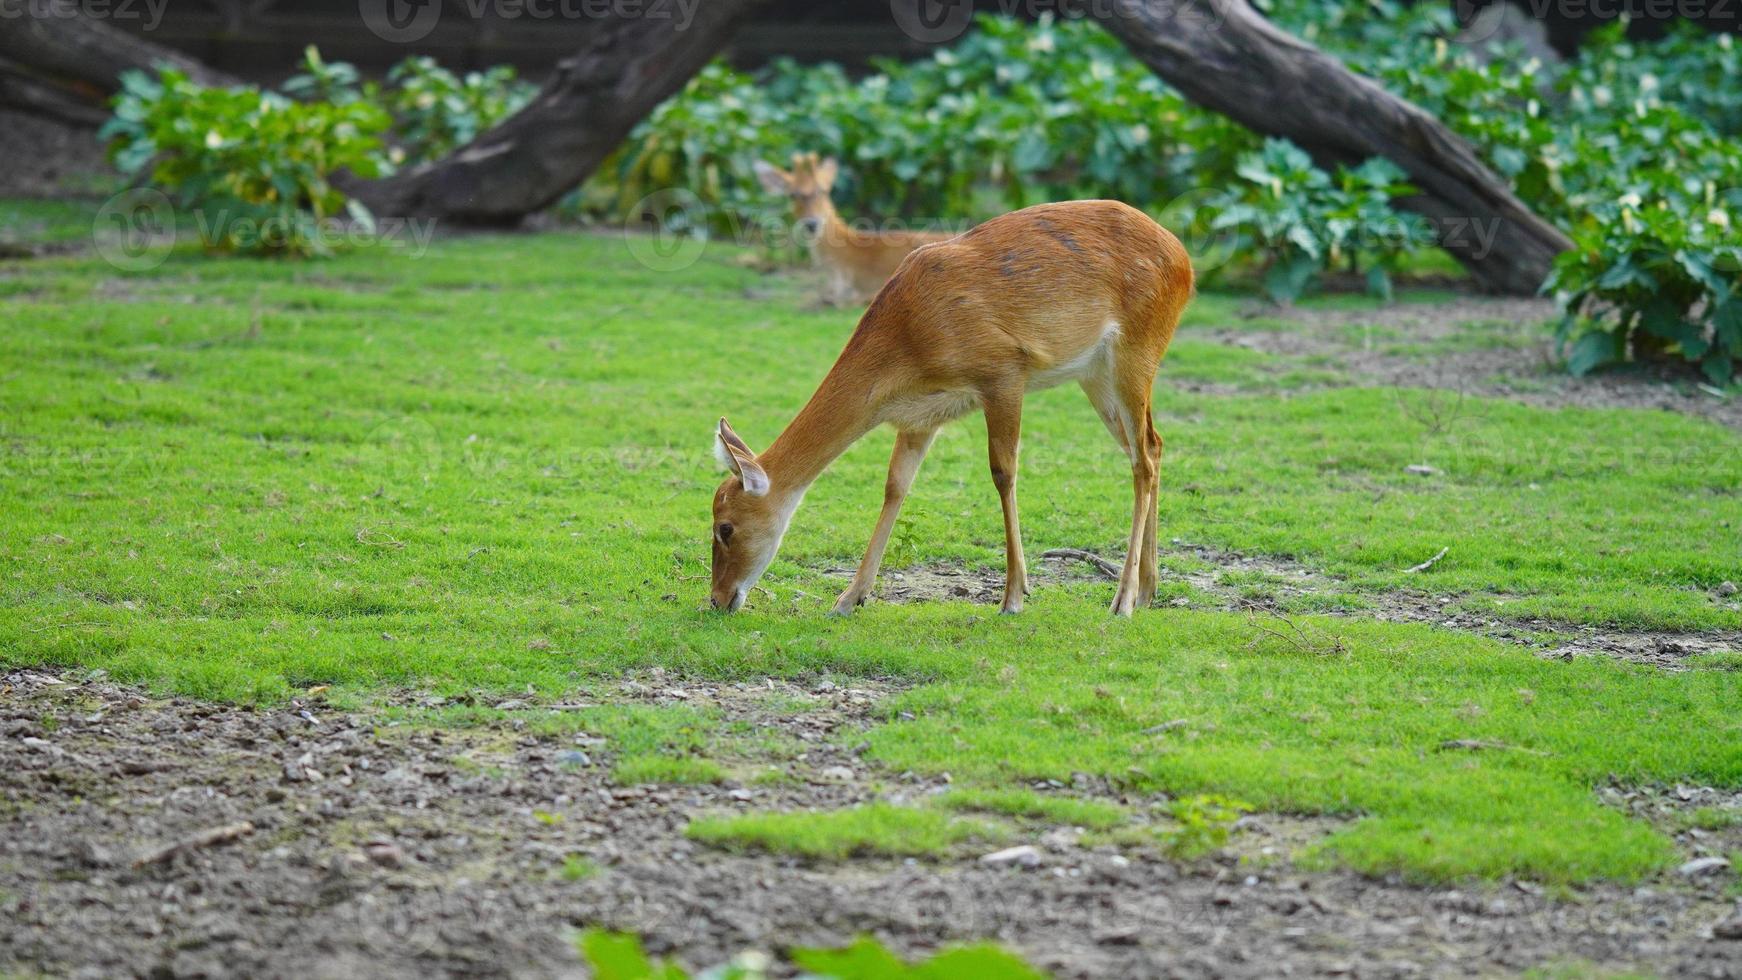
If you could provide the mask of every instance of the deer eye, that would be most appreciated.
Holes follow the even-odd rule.
[[[717,529],[717,537],[722,544],[728,544],[735,528],[729,523],[721,523]]]

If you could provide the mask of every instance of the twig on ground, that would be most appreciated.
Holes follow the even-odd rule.
[[[1327,634],[1316,637],[1289,617],[1268,610],[1249,600],[1240,600],[1240,608],[1247,612],[1249,625],[1259,632],[1285,641],[1303,652],[1319,655],[1339,655],[1345,653],[1347,649],[1341,637]],[[1267,626],[1260,622],[1258,617],[1261,613],[1287,626],[1291,633],[1285,633]],[[1258,639],[1254,638],[1249,648],[1256,646]]]
[[[1483,750],[1512,751],[1535,755],[1550,755],[1548,752],[1511,745],[1506,743],[1475,739],[1456,739],[1440,742],[1439,749],[1443,751],[1450,750],[1483,751]]]
[[[1440,551],[1425,561],[1409,568],[1405,570],[1405,573],[1417,573],[1425,571],[1431,568],[1444,558],[1449,551],[1449,546],[1447,547],[1442,547]]]
[[[254,830],[254,825],[246,820],[209,829],[147,853],[133,862],[133,867],[137,869],[170,861],[179,854],[232,841],[251,834]]]
[[[370,525],[359,528],[355,536],[356,541],[363,545],[396,549],[405,549],[406,543],[393,537],[381,529],[392,525]],[[377,531],[383,536],[377,537]]]
[[[1055,548],[1042,553],[1042,558],[1067,559],[1077,560],[1090,564],[1109,579],[1116,581],[1120,578],[1121,569],[1111,562],[1089,551],[1073,548]]]

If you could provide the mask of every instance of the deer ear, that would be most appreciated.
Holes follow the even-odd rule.
[[[816,165],[815,178],[820,188],[824,190],[830,189],[838,173],[838,161],[833,156],[822,161]]]
[[[726,419],[721,417],[716,434],[715,452],[718,459],[732,472],[740,478],[746,492],[754,496],[766,495],[770,486],[768,476],[757,461],[755,455],[730,427]]]
[[[756,160],[753,165],[753,169],[759,181],[764,189],[772,193],[783,194],[789,193],[791,184],[790,175],[776,167],[760,160]]]

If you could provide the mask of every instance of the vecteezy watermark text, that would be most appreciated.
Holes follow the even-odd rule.
[[[37,20],[78,18],[96,20],[139,21],[144,31],[153,31],[160,25],[169,0],[0,0],[0,20],[33,19]]]
[[[693,22],[703,0],[455,0],[450,4],[457,14],[474,21],[490,18],[502,21],[530,21],[534,22],[600,20],[607,19],[669,21],[677,31],[687,30]],[[409,43],[422,39],[433,31],[443,16],[444,0],[359,0],[359,14],[372,32],[390,43]]]
[[[1186,18],[1220,23],[1221,13],[1207,0],[1052,0],[996,0],[995,10],[1005,18],[1028,19],[1051,16],[1061,19],[1089,18],[1099,20],[1142,17],[1159,23]],[[890,12],[900,29],[912,40],[926,44],[943,44],[954,40],[966,31],[976,11],[975,0],[890,0]]]
[[[329,217],[311,221],[273,216],[262,218],[232,215],[224,211],[210,212],[199,211],[193,216],[198,238],[207,244],[229,242],[242,249],[262,248],[270,251],[286,247],[299,237],[326,251],[367,245],[410,250],[413,257],[420,257],[434,235],[435,218],[378,218],[368,223]]]

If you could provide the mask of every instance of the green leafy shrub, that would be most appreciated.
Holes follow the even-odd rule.
[[[1574,228],[1575,248],[1559,256],[1547,287],[1553,292],[1564,314],[1558,330],[1570,370],[1576,375],[1639,355],[1676,355],[1696,363],[1715,384],[1731,382],[1742,357],[1742,241],[1735,232],[1742,213],[1737,201],[1718,198],[1714,187],[1707,208],[1675,206],[1661,199],[1646,207],[1636,193],[1614,203],[1595,205],[1589,217]]]
[[[1345,263],[1357,270],[1365,263],[1369,292],[1388,298],[1392,294],[1391,275],[1400,256],[1415,246],[1432,241],[1419,217],[1394,212],[1391,199],[1413,192],[1399,167],[1376,157],[1355,168],[1339,168],[1335,178],[1318,168],[1304,151],[1284,139],[1268,139],[1261,150],[1242,156],[1235,170],[1241,182],[1211,201],[1218,214],[1211,227],[1236,231],[1241,249],[1261,257],[1264,267],[1263,288],[1274,301],[1288,303],[1299,297],[1321,271]]]
[[[1729,33],[1712,33],[1683,22],[1661,40],[1639,43],[1627,41],[1624,21],[1616,21],[1585,36],[1578,57],[1558,87],[1568,95],[1570,112],[1578,116],[1596,115],[1638,102],[1672,105],[1700,120],[1721,135],[1742,136],[1742,87],[1735,83],[1742,75],[1742,45]]]
[[[620,214],[639,199],[660,189],[681,187],[695,194],[709,207],[714,232],[732,234],[736,229],[731,223],[766,206],[765,195],[759,190],[752,167],[758,159],[782,160],[793,148],[782,103],[763,92],[749,76],[716,62],[705,67],[688,84],[683,93],[656,108],[602,170],[617,175],[616,189],[606,197],[610,207]],[[820,84],[834,73],[824,68],[815,75]]]
[[[252,87],[214,88],[197,85],[179,70],[163,69],[155,79],[138,71],[125,73],[114,106],[115,114],[98,135],[108,142],[112,160],[123,173],[145,177],[197,214],[208,247],[299,255],[329,253],[323,222],[342,213],[365,225],[373,221],[367,211],[332,185],[329,177],[341,168],[366,177],[385,172],[382,137],[391,120],[381,108],[363,100],[340,105],[324,101],[302,102]]]
[[[459,76],[439,65],[432,57],[410,57],[391,68],[388,75],[387,105],[395,120],[395,132],[409,161],[416,163],[436,159],[467,143],[494,124],[522,108],[536,93],[536,87],[519,80],[512,66],[500,66]]]
[[[1565,315],[1560,328],[1571,370],[1582,372],[1633,356],[1679,355],[1698,362],[1713,380],[1733,377],[1736,352],[1729,339],[1735,275],[1732,246],[1739,240],[1734,202],[1723,202],[1724,188],[1742,188],[1742,89],[1732,83],[1742,72],[1742,51],[1731,37],[1685,27],[1656,42],[1629,42],[1623,20],[1588,35],[1577,58],[1558,68],[1535,63],[1516,49],[1500,49],[1484,63],[1470,45],[1455,43],[1456,25],[1444,5],[1401,5],[1385,0],[1350,6],[1314,0],[1260,0],[1260,6],[1283,26],[1324,46],[1398,95],[1417,103],[1464,136],[1534,211],[1570,230],[1578,248],[1561,257],[1546,288],[1555,291]]]
[[[719,231],[785,208],[759,189],[750,166],[758,159],[780,162],[799,149],[837,158],[842,166],[834,197],[849,216],[927,220],[978,218],[1045,200],[1099,195],[1158,206],[1178,195],[1231,174],[1237,155],[1258,145],[1255,136],[1219,115],[1196,108],[1163,83],[1095,23],[1044,17],[1033,25],[987,15],[957,44],[916,62],[879,61],[876,74],[854,81],[834,65],[804,66],[781,59],[754,77],[712,64],[641,124],[598,179],[581,202],[603,212],[661,190],[681,186],[728,215],[714,217]]]

